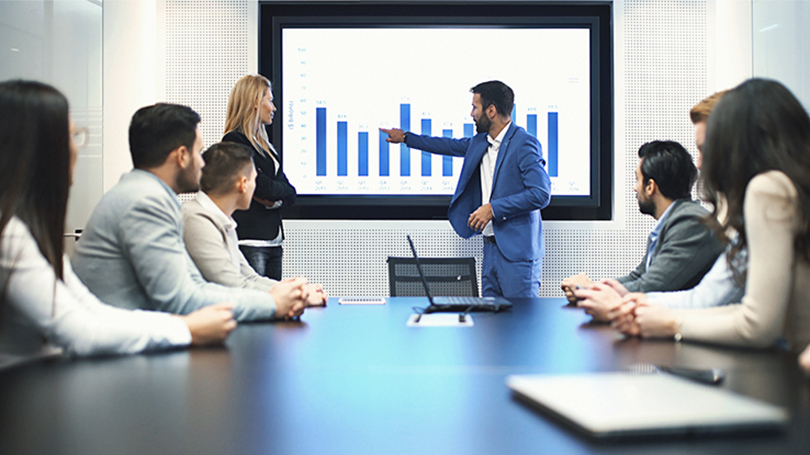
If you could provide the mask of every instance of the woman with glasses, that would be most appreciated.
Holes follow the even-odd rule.
[[[280,157],[268,139],[265,127],[272,123],[276,108],[274,104],[270,81],[260,75],[247,75],[240,79],[233,88],[228,98],[224,142],[237,142],[252,149],[257,172],[255,193],[247,210],[234,212],[233,218],[236,222],[240,248],[250,265],[258,274],[277,280],[281,280],[282,270],[282,243],[283,237],[281,209],[294,204],[296,200],[296,190],[289,182],[281,169]]]
[[[622,306],[611,315],[615,326],[624,333],[646,337],[670,338],[737,346],[764,347],[772,346],[784,339],[793,351],[800,352],[810,344],[810,289],[805,285],[810,279],[810,117],[790,91],[775,80],[751,79],[729,92],[721,99],[709,118],[703,153],[702,180],[710,202],[714,204],[717,216],[718,194],[725,195],[727,215],[717,230],[722,239],[726,232],[738,232],[738,237],[726,254],[736,282],[744,284],[745,293],[740,304],[708,309],[673,310],[647,302],[644,294],[627,294]],[[747,266],[736,258],[747,249]],[[805,355],[800,362],[810,368],[810,360]]]
[[[64,96],[51,86],[31,81],[7,81],[0,84],[0,230],[0,353],[33,354],[42,349],[44,339],[76,355],[130,353],[181,346],[222,342],[236,325],[229,304],[220,304],[183,316],[144,311],[129,311],[105,305],[92,295],[76,276],[63,252],[65,213],[78,146],[87,142],[87,130],[75,128],[68,115],[68,103]]]

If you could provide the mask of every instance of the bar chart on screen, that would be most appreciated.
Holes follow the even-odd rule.
[[[588,32],[581,30],[557,30],[558,35],[542,30],[515,30],[515,39],[541,41],[548,49],[545,58],[552,68],[526,62],[526,56],[514,51],[503,59],[507,63],[496,69],[475,66],[481,51],[470,47],[469,42],[490,30],[439,29],[287,29],[283,36],[284,58],[282,112],[285,172],[300,194],[335,195],[452,195],[464,163],[463,157],[439,155],[387,142],[388,135],[379,128],[398,128],[412,133],[457,140],[472,138],[478,132],[471,114],[473,96],[469,89],[481,81],[501,79],[515,90],[515,104],[511,114],[512,121],[539,140],[554,194],[589,195],[590,117],[587,51]],[[418,50],[412,61],[394,65],[387,63],[385,43],[406,43]],[[580,40],[585,51],[584,59],[554,52],[554,43],[559,40]],[[460,145],[455,148],[462,154],[466,148]]]

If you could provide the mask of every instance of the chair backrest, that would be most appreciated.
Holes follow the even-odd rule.
[[[419,260],[430,289],[433,296],[479,296],[475,262],[475,257],[453,258],[424,258],[420,257]],[[416,265],[414,257],[388,257],[389,280],[390,296],[426,296]]]

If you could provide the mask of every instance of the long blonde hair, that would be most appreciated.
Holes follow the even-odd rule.
[[[266,91],[272,87],[268,79],[260,75],[246,75],[237,82],[230,93],[227,105],[227,110],[224,134],[240,129],[257,151],[269,154],[276,151],[269,142],[265,128],[261,123],[261,118],[259,106]]]

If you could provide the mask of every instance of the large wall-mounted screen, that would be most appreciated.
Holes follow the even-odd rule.
[[[381,4],[362,13],[354,7],[328,8],[319,15],[306,14],[302,5],[270,3],[262,6],[262,73],[272,78],[278,111],[271,133],[273,141],[283,153],[284,172],[299,193],[298,206],[286,214],[288,218],[442,218],[456,186],[463,159],[430,154],[399,144],[389,144],[380,128],[395,127],[418,134],[457,138],[470,137],[477,133],[471,114],[472,96],[469,89],[481,81],[502,80],[516,92],[512,121],[539,139],[552,185],[552,204],[543,217],[562,219],[605,219],[610,217],[609,172],[612,156],[610,132],[602,129],[610,119],[611,98],[602,96],[604,75],[601,71],[599,16],[571,16],[572,9],[554,10],[557,14],[527,18],[508,8],[493,8],[494,16],[452,15],[456,7],[445,6]],[[396,8],[408,8],[409,15],[396,14]],[[393,14],[377,15],[372,11],[387,11]]]
[[[590,196],[590,98],[589,33],[586,29],[406,28],[287,28],[282,31],[283,128],[286,174],[302,177],[295,183],[299,195],[453,195],[463,158],[450,158],[410,149],[403,144],[390,146],[380,128],[398,128],[420,134],[459,138],[477,134],[470,114],[472,95],[468,89],[479,82],[500,79],[517,93],[511,120],[541,141],[553,195]],[[385,61],[409,53],[408,64],[394,65]],[[482,55],[497,56],[498,65],[480,65]],[[408,43],[402,49],[391,51],[391,43]],[[534,49],[531,60],[526,58],[526,49]],[[520,46],[503,46],[503,42],[520,43]]]

